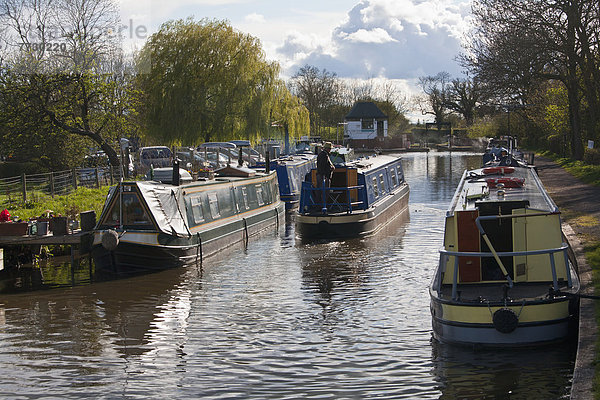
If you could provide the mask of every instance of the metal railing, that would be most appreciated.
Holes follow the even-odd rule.
[[[300,209],[301,213],[318,208],[322,213],[333,212],[346,212],[349,214],[354,210],[366,208],[366,191],[364,186],[330,187],[322,186],[318,188],[313,187],[310,182],[302,182]],[[355,190],[356,193],[350,192]],[[353,197],[356,199],[354,202]]]
[[[53,197],[56,195],[65,195],[73,192],[79,187],[94,187],[96,188],[107,185],[112,185],[120,180],[120,168],[104,167],[100,168],[83,168],[38,174],[24,175],[6,178],[0,178],[0,208],[5,208],[9,205],[14,204],[24,204],[37,195],[42,194]]]
[[[455,257],[453,271],[454,272],[452,286],[452,300],[458,300],[458,294],[459,257],[494,257],[527,256],[548,254],[549,258],[554,290],[559,290],[555,258],[555,253],[562,252],[564,257],[568,287],[572,287],[573,283],[569,267],[568,248],[568,244],[563,243],[561,247],[548,249],[523,251],[503,252],[473,252],[449,251],[445,249],[440,249],[440,260],[433,286],[440,292],[442,285],[442,273],[445,269],[444,267],[448,262],[450,257]]]

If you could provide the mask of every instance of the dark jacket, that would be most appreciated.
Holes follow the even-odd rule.
[[[333,171],[335,168],[329,157],[329,153],[323,150],[318,154],[317,161],[317,174],[325,177],[331,179]]]

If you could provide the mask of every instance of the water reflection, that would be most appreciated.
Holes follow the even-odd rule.
[[[522,349],[478,350],[457,346],[448,346],[432,340],[432,349],[433,371],[442,393],[441,399],[568,399],[570,395],[570,372],[572,368],[572,360],[577,347],[569,342],[551,347]]]
[[[574,350],[558,346],[537,351],[484,352],[432,343],[428,288],[442,242],[444,214],[464,169],[479,165],[480,154],[434,154],[407,154],[402,161],[411,190],[409,212],[370,238],[303,245],[296,236],[291,214],[277,231],[252,240],[245,251],[241,246],[204,261],[203,269],[183,268],[121,280],[70,287],[71,271],[50,270],[43,275],[69,287],[43,291],[0,295],[0,370],[0,397],[5,398],[88,398],[325,398],[486,399],[565,398],[569,392]],[[85,265],[74,276],[85,278]]]

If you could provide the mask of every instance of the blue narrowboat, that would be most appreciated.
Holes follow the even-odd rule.
[[[298,207],[302,182],[304,181],[306,175],[314,168],[316,168],[316,155],[307,153],[308,154],[299,154],[286,156],[282,156],[277,159],[270,162],[270,168],[277,172],[280,199],[285,203],[286,210],[291,210]]]
[[[217,172],[217,178],[180,183],[178,176],[166,182],[152,181],[123,182],[111,188],[94,233],[92,253],[98,275],[111,277],[155,271],[201,262],[202,258],[218,252],[229,246],[242,242],[247,242],[249,237],[277,224],[285,208],[279,198],[276,172],[265,173],[253,170],[228,166]]]
[[[400,158],[387,155],[381,155],[349,161],[335,167],[329,188],[317,184],[316,168],[313,168],[307,180],[303,182],[299,208],[296,218],[297,229],[302,239],[330,239],[367,236],[375,233],[389,222],[408,209],[409,187],[405,180]]]

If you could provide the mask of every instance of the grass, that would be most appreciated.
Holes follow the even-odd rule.
[[[547,152],[539,153],[545,157],[550,158],[574,176],[581,180],[583,182],[596,186],[600,186],[600,165],[594,165],[586,164],[582,161],[578,161],[561,157],[553,153]]]
[[[105,186],[98,189],[93,188],[79,187],[72,194],[52,197],[42,193],[35,193],[30,196],[31,200],[26,203],[12,204],[7,207],[12,217],[17,216],[21,219],[25,220],[45,215],[47,210],[51,210],[53,215],[57,215],[66,216],[71,219],[78,219],[80,212],[92,210],[99,216],[102,210],[108,192],[109,186]]]

